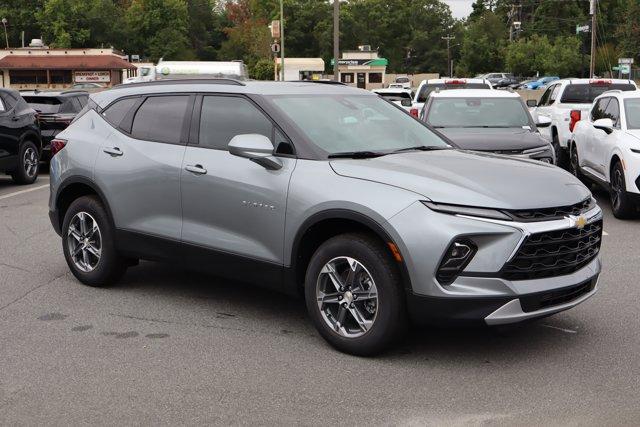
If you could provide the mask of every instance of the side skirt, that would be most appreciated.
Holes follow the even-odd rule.
[[[290,295],[299,296],[295,284],[292,278],[296,276],[290,273],[291,268],[277,264],[239,255],[151,235],[120,229],[116,229],[116,247],[123,256],[161,262],[171,262],[178,263],[191,270],[195,270],[225,278],[253,284],[265,288]]]

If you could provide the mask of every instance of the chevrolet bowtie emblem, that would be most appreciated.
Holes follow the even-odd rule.
[[[573,225],[578,229],[583,229],[587,223],[587,221],[585,217],[581,215],[582,216],[570,216]]]

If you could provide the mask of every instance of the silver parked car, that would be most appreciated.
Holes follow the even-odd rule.
[[[165,260],[305,296],[310,317],[321,335],[337,349],[366,356],[383,350],[402,335],[408,321],[467,321],[498,325],[542,317],[573,307],[594,294],[600,269],[599,253],[603,215],[586,188],[569,173],[538,161],[460,151],[428,126],[370,92],[344,86],[305,82],[239,82],[231,80],[191,80],[133,84],[92,95],[86,109],[57,138],[51,166],[50,218],[54,228],[62,236],[63,253],[73,274],[84,284],[100,287],[114,282],[140,259]]]

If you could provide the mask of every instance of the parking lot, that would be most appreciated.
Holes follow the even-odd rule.
[[[620,221],[612,217],[605,193],[596,192],[605,213],[605,235],[602,251],[603,269],[596,297],[570,311],[509,330],[430,329],[413,330],[404,344],[390,353],[366,360],[334,351],[317,334],[307,319],[303,302],[249,286],[183,271],[178,267],[145,262],[129,271],[119,286],[100,290],[80,285],[70,273],[62,254],[61,245],[47,218],[48,176],[44,175],[32,186],[18,188],[7,178],[0,178],[0,344],[0,419],[3,424],[32,424],[127,423],[134,418],[140,424],[380,424],[425,425],[492,424],[635,425],[640,415],[640,318],[636,304],[640,300],[637,273],[640,234],[637,221]]]

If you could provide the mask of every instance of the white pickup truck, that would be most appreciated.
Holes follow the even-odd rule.
[[[556,152],[556,162],[561,167],[568,168],[568,142],[571,138],[573,127],[582,117],[587,117],[594,99],[603,93],[610,90],[632,91],[637,89],[636,85],[632,80],[612,79],[561,79],[550,84],[538,102],[532,99],[527,102],[535,122],[541,116],[551,119],[551,126],[545,129],[541,129],[541,134],[551,142]]]

